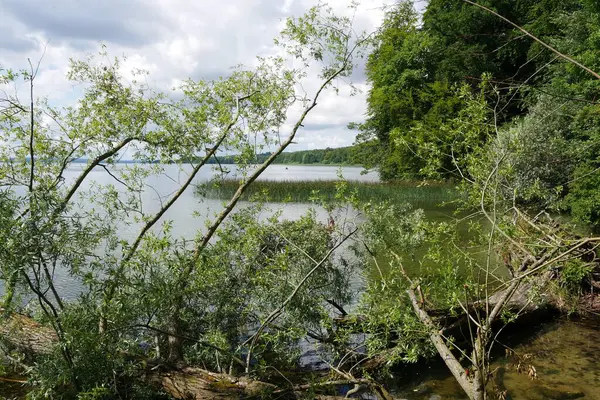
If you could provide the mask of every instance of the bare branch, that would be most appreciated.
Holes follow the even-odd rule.
[[[35,167],[34,152],[34,134],[35,128],[34,121],[35,117],[34,110],[34,81],[37,70],[34,72],[32,64],[30,59],[28,59],[29,63],[31,67],[31,75],[29,76],[30,86],[30,127],[29,144],[30,166],[30,177],[28,186],[30,194],[33,190],[34,180]],[[39,63],[38,66],[39,69]]]
[[[465,2],[480,8],[491,14],[492,14],[513,26],[531,38],[556,54],[560,57],[577,66],[581,68],[595,77],[595,78],[600,79],[600,75],[572,58],[562,53],[556,49],[540,39],[535,36],[520,26],[514,23],[508,19],[492,10],[482,5],[476,3],[470,0],[462,0]]]

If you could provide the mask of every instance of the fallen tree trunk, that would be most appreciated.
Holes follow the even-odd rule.
[[[273,394],[278,398],[285,399],[285,395],[305,391],[314,387],[324,388],[338,385],[341,381],[328,381],[307,385],[299,385],[281,388],[276,385],[243,377],[215,373],[198,368],[158,365],[149,363],[145,375],[141,379],[163,391],[175,399],[189,400],[193,399],[212,400],[226,400],[260,398]],[[31,361],[41,355],[48,354],[58,341],[57,335],[51,328],[37,322],[30,317],[19,313],[6,313],[0,308],[0,341],[3,345],[2,351],[9,352],[15,351],[25,355],[25,360]],[[345,397],[322,395],[318,395],[314,399],[327,400],[340,400]],[[364,384],[366,380],[350,380],[343,380],[343,384]]]
[[[15,313],[5,314],[5,310],[0,308],[0,341],[10,350],[14,350],[23,354],[27,357],[33,357],[37,355],[49,353],[52,347],[58,340],[57,336],[52,328],[42,325],[26,315]]]
[[[547,318],[558,311],[559,307],[550,296],[541,296],[533,302],[531,298],[532,290],[540,285],[546,285],[551,279],[551,275],[547,274],[529,282],[523,282],[517,288],[505,305],[505,309],[518,314],[518,318],[511,323],[515,325],[524,324],[529,324],[533,321],[539,321]],[[456,340],[455,344],[460,345],[466,344],[470,339],[467,334],[469,327],[468,317],[464,312],[458,315],[453,315],[447,310],[427,310],[433,322],[446,337],[452,337]],[[370,358],[361,365],[364,370],[376,370],[384,366],[395,351],[393,347]],[[493,309],[507,294],[508,288],[497,291],[490,296],[488,302],[489,309]],[[351,318],[338,319],[342,326],[355,326],[360,329],[361,318]],[[485,301],[481,300],[470,305],[469,309],[471,313],[477,306],[481,315],[485,315]]]
[[[276,385],[246,378],[214,373],[200,369],[188,367],[181,369],[155,373],[150,376],[150,381],[159,386],[170,395],[177,399],[206,399],[215,400],[249,398],[266,398],[270,395],[280,399],[285,399],[287,394],[292,398],[297,398],[296,394],[313,389],[343,385],[354,384],[357,388],[361,387],[368,388],[371,382],[366,379],[350,379],[326,381],[281,388]],[[346,397],[326,395],[316,395],[315,399],[328,400],[338,400]],[[392,397],[379,396],[387,400]]]
[[[148,375],[148,381],[153,384],[159,387],[174,398],[179,399],[194,399],[221,400],[260,397],[277,389],[275,385],[244,378],[237,378],[229,375],[213,373],[202,369],[186,367],[181,369],[176,369],[165,371],[155,371]]]
[[[553,278],[549,275],[537,279],[522,283],[517,289],[506,304],[507,309],[513,311],[521,311],[523,315],[534,313],[555,307],[554,300],[547,296],[542,296],[536,301],[531,301],[530,297],[533,289],[545,285]],[[452,316],[449,309],[432,309],[428,308],[427,312],[437,324],[446,329],[453,327],[456,323],[462,319],[462,315],[456,315]],[[354,333],[363,333],[362,326],[363,323],[369,322],[369,318],[364,315],[348,314],[350,315],[341,316],[334,318],[335,326],[354,329]],[[497,290],[489,297],[488,302],[490,308],[494,308],[502,299],[509,288]],[[484,306],[486,301],[482,300],[471,304],[471,307]]]
[[[258,393],[275,389],[275,386],[266,383],[220,374],[214,374],[200,369],[190,368],[172,369],[154,368],[145,376],[148,382],[157,386],[176,399],[216,399],[223,400],[256,397]],[[26,360],[32,360],[41,355],[49,353],[58,341],[57,335],[52,328],[41,324],[26,315],[15,313],[6,313],[0,308],[0,339],[5,351],[11,352],[15,351],[24,355]]]

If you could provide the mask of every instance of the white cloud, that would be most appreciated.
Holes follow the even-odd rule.
[[[229,67],[240,63],[253,64],[256,55],[272,53],[272,41],[281,27],[281,20],[290,15],[299,15],[309,7],[316,4],[318,0],[133,0],[126,2],[115,0],[55,0],[48,2],[41,0],[1,0],[0,13],[3,17],[4,36],[0,41],[0,66],[12,68],[26,68],[28,58],[35,62],[46,49],[36,86],[37,93],[58,104],[71,104],[77,96],[79,90],[65,79],[70,57],[77,59],[98,52],[101,43],[106,43],[110,55],[127,55],[127,61],[121,66],[126,78],[133,68],[142,68],[151,72],[147,82],[162,90],[171,89],[187,78],[213,79],[228,72]],[[354,133],[344,129],[348,122],[364,119],[366,87],[360,72],[352,78],[358,81],[363,93],[350,98],[348,89],[342,89],[339,96],[331,92],[326,92],[306,123],[306,129],[300,132],[294,149],[347,146],[353,142]],[[358,30],[373,30],[381,21],[383,14],[381,7],[384,3],[391,4],[392,0],[366,0],[355,17],[355,24]],[[341,12],[347,8],[349,0],[331,0],[332,7]],[[315,88],[317,82],[313,80],[303,85],[307,89]],[[298,114],[296,109],[290,113],[290,119]]]

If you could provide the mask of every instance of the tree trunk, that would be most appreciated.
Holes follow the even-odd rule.
[[[263,382],[242,378],[237,378],[229,375],[212,373],[201,369],[188,367],[177,370],[163,371],[155,372],[148,376],[150,382],[159,387],[175,399],[196,400],[223,400],[258,397],[259,398],[264,394],[274,391],[276,386]]]
[[[22,314],[13,313],[8,315],[0,315],[0,341],[11,350],[15,350],[25,354],[28,359],[40,354],[45,354],[49,352],[54,344],[58,342],[58,338],[55,332],[52,328],[45,326]],[[0,314],[4,313],[4,309],[0,309]]]
[[[540,283],[526,282],[522,282],[517,289],[506,305],[506,309],[517,312],[520,311],[518,319],[512,324],[529,324],[532,320],[536,320],[545,318],[557,309],[551,298],[543,297],[536,303],[529,301],[529,294],[534,285]],[[425,310],[428,314],[435,325],[440,327],[446,337],[454,337],[459,345],[469,343],[463,343],[460,338],[464,338],[463,332],[467,332],[469,328],[468,321],[466,315],[451,316],[450,310],[439,309],[437,310]],[[386,364],[388,360],[388,355],[393,353],[394,349],[390,347],[389,351],[384,351],[363,363],[362,367],[367,370],[375,370],[380,368]],[[349,315],[349,316],[335,319],[335,323],[345,327],[356,327],[355,332],[360,333],[361,328],[361,324],[367,317]],[[489,299],[490,308],[494,308],[497,303],[505,296],[506,289],[493,293]],[[481,300],[480,304],[476,303],[473,306],[481,306],[482,310],[485,302]]]
[[[192,399],[223,400],[230,400],[246,398],[260,398],[264,395],[275,392],[277,398],[285,399],[288,392],[293,393],[287,388],[281,388],[272,384],[242,377],[235,377],[231,375],[213,373],[199,368],[185,367],[180,368],[160,365],[148,366],[145,376],[139,377],[145,382],[161,389],[175,399],[188,400]],[[37,322],[25,315],[13,313],[0,317],[0,342],[7,350],[20,352],[25,354],[27,362],[32,361],[38,356],[49,353],[59,341],[54,330]],[[315,399],[328,400],[340,400],[344,397],[316,395]],[[306,387],[298,386],[293,389],[300,392],[307,391]],[[0,315],[5,311],[0,308]],[[328,383],[320,386],[327,386]]]
[[[444,362],[461,387],[471,400],[483,400],[473,396],[475,392],[473,383],[464,368],[458,361],[446,344],[444,340],[437,330],[436,326],[430,318],[428,314],[419,307],[419,302],[413,290],[411,288],[407,291],[415,312],[419,318],[426,326],[430,332],[429,336],[432,343],[438,352]]]

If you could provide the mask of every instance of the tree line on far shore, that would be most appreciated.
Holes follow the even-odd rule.
[[[317,149],[288,152],[284,152],[278,155],[272,164],[300,164],[307,165],[314,164],[337,165],[360,165],[357,146],[347,146],[349,147]],[[241,158],[241,155],[225,155],[212,158],[209,162],[211,164],[238,164]],[[271,156],[272,152],[263,152],[255,155],[255,163],[261,164]]]

